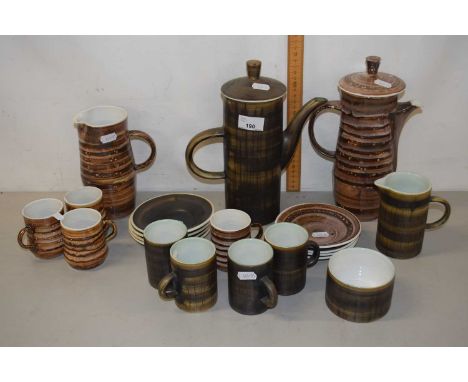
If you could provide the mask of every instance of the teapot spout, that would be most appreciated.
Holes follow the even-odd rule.
[[[283,134],[283,141],[281,157],[281,169],[285,168],[289,162],[294,152],[300,137],[304,125],[311,115],[327,102],[326,98],[316,97],[306,103],[298,112],[290,122]]]
[[[393,170],[395,171],[397,167],[398,145],[401,132],[405,123],[412,113],[417,110],[421,110],[421,106],[417,102],[411,101],[405,102],[399,102],[396,108],[396,110],[391,113],[391,117],[393,120],[393,137],[394,157]]]

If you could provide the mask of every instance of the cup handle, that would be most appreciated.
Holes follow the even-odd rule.
[[[261,239],[261,238],[263,235],[263,229],[261,224],[259,223],[252,223],[251,226],[251,228],[257,228],[258,230],[258,231],[254,238],[257,239]]]
[[[130,130],[129,135],[130,139],[138,139],[143,141],[149,145],[151,151],[149,156],[147,160],[140,164],[134,164],[134,168],[137,172],[145,170],[152,165],[155,159],[156,155],[156,146],[154,141],[147,133],[137,130]]]
[[[105,233],[105,237],[106,241],[109,241],[113,239],[117,234],[117,227],[115,223],[111,220],[104,220],[103,223]]]
[[[23,242],[23,238],[26,233],[28,233],[32,234],[33,232],[33,228],[27,225],[19,231],[17,238],[18,243],[22,248],[34,251],[35,247],[35,245],[34,243],[26,244]]]
[[[268,309],[270,309],[274,308],[277,304],[278,299],[278,295],[277,290],[273,282],[272,282],[268,276],[264,276],[260,281],[265,287],[267,291],[268,295],[262,298],[261,301]]]
[[[172,284],[175,279],[176,281],[176,275],[173,271],[163,277],[160,281],[158,285],[158,292],[161,299],[166,301],[171,300],[172,300],[176,297],[177,293],[178,292],[174,289],[169,289],[168,291],[168,287]]]
[[[311,249],[312,247],[313,253],[312,255],[307,255],[307,268],[313,267],[318,261],[320,256],[320,248],[318,244],[312,241],[310,241],[309,243]]]
[[[443,205],[445,209],[444,213],[441,218],[440,218],[436,221],[431,223],[427,223],[425,228],[428,229],[434,229],[439,227],[446,223],[446,222],[449,218],[451,213],[451,207],[449,203],[446,199],[436,196],[431,196],[430,201],[431,202],[435,203],[439,203]]]
[[[323,112],[328,111],[341,111],[341,105],[340,101],[328,101],[325,105],[320,107],[315,113],[313,113],[309,123],[309,135],[311,143],[313,147],[319,154],[325,158],[330,160],[334,160],[336,155],[336,151],[331,151],[324,148],[320,145],[316,139],[314,130],[314,126],[316,118]]]

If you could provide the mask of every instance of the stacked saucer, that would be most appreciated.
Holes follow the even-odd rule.
[[[345,209],[334,205],[317,203],[304,203],[287,208],[278,215],[276,222],[290,222],[298,224],[304,227],[309,233],[309,240],[318,244],[320,248],[320,255],[319,260],[327,260],[336,252],[343,249],[354,247],[358,241],[361,230],[361,225],[359,219],[353,214]],[[308,253],[312,255],[312,249]]]
[[[210,233],[210,226],[209,221],[214,209],[213,204],[207,199],[197,195],[184,193],[178,194],[168,194],[150,199],[140,205],[134,210],[129,219],[128,224],[129,232],[132,238],[140,244],[144,245],[143,232],[147,225],[157,220],[166,219],[170,219],[182,221],[187,226],[187,237],[202,237],[207,238]]]

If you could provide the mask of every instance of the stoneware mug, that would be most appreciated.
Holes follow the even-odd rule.
[[[170,259],[170,249],[173,244],[187,236],[187,228],[181,221],[170,219],[162,219],[149,224],[145,229],[143,234],[148,277],[150,285],[157,289],[159,283],[164,276],[171,272]]]
[[[46,198],[33,201],[25,205],[21,212],[26,226],[19,231],[17,239],[18,243],[22,248],[30,250],[36,257],[44,259],[49,259],[60,255],[63,251],[63,239],[58,218],[60,218],[64,207],[62,201],[52,198]],[[25,234],[27,238],[27,243],[23,242]]]
[[[211,216],[210,220],[211,240],[215,244],[217,255],[217,260],[218,270],[226,271],[228,266],[227,253],[228,249],[233,242],[246,238],[251,237],[253,228],[258,230],[254,237],[258,239],[262,237],[263,233],[262,225],[258,223],[252,223],[250,216],[244,211],[236,209],[224,209],[216,212]]]
[[[67,192],[64,197],[65,206],[67,211],[79,208],[91,208],[96,210],[100,212],[103,218],[106,219],[106,213],[104,207],[103,198],[103,194],[100,188],[90,186],[84,186],[84,187],[74,190]]]
[[[374,182],[380,193],[380,205],[376,238],[376,247],[383,253],[391,257],[403,259],[412,258],[420,253],[423,245],[425,230],[438,228],[448,220],[451,210],[449,202],[441,197],[431,195],[432,186],[428,178],[411,172],[394,172]],[[430,202],[441,203],[445,210],[441,218],[434,222],[427,223],[428,210]]]
[[[170,257],[172,272],[164,276],[158,285],[159,295],[163,300],[175,300],[177,307],[187,312],[197,312],[204,311],[214,306],[217,300],[217,284],[216,251],[212,242],[206,239],[195,237],[189,237],[181,240],[172,245],[170,251]]]
[[[265,241],[270,244],[274,251],[273,264],[273,280],[279,295],[291,295],[300,292],[305,286],[307,268],[311,267],[317,263],[320,254],[320,250],[317,244],[309,242],[309,235],[307,230],[298,224],[286,222],[282,222],[271,225],[265,232]],[[313,249],[313,254],[309,257],[308,252],[309,247]]]
[[[94,268],[102,264],[106,259],[108,252],[107,242],[116,236],[117,230],[115,223],[110,220],[104,220],[99,212],[90,208],[79,208],[65,213],[60,221],[64,242],[64,257],[68,264],[73,268],[82,270]]]
[[[327,269],[326,292],[326,304],[333,313],[340,317],[353,322],[369,322],[383,317],[388,311],[391,304],[395,275],[395,268],[391,260],[379,252],[369,249],[356,247],[339,251],[330,258]]]
[[[264,241],[257,239],[242,239],[232,244],[228,251],[228,283],[229,303],[232,309],[242,314],[251,315],[259,314],[273,308],[277,305],[278,294],[273,281],[273,250],[271,246]]]

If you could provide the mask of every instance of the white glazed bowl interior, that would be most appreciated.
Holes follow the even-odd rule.
[[[421,175],[409,172],[395,172],[388,175],[377,183],[385,187],[393,190],[397,192],[408,194],[418,194],[426,192],[430,190],[432,186],[428,178]]]
[[[333,255],[329,261],[328,266],[329,271],[336,279],[344,284],[357,288],[374,288],[383,286],[389,283],[395,277],[395,268],[392,262],[385,256],[379,252],[373,250],[357,247],[359,248],[349,248],[339,251]]]
[[[127,118],[127,111],[122,108],[114,106],[97,106],[81,111],[75,118],[73,123],[83,123],[89,126],[96,127],[103,127],[107,126],[114,125],[123,121]]]
[[[52,198],[46,198],[33,201],[24,206],[22,210],[22,214],[25,218],[34,219],[43,219],[48,218],[59,212],[63,209],[63,204],[60,200]]]
[[[309,236],[308,231],[301,226],[294,223],[284,222],[274,224],[267,229],[265,233],[265,240],[272,245],[276,247],[287,248],[291,248],[301,246],[308,242]]]
[[[210,219],[210,224],[216,229],[220,231],[229,232],[233,232],[238,231],[247,227],[251,224],[251,219],[249,215],[243,211],[235,209],[224,209],[218,211],[214,213]]]
[[[228,257],[237,264],[245,266],[255,266],[259,265],[264,264],[272,259],[273,255],[273,250],[271,246],[264,241],[257,239],[243,239],[233,243],[229,248],[228,253]]]
[[[65,202],[74,206],[86,206],[98,202],[102,197],[102,192],[100,188],[89,186],[85,186],[85,187],[75,190],[68,192],[64,197]]]
[[[173,244],[170,250],[170,256],[175,260],[180,263],[187,264],[198,264],[204,262],[208,260],[214,256],[216,250],[214,244],[210,241],[206,239],[197,237],[193,237],[180,240]]]
[[[102,218],[101,214],[97,211],[93,209],[87,208],[79,208],[65,213],[63,218],[61,221],[61,225],[65,228],[69,230],[73,230],[77,231],[84,230],[91,228],[98,224]]]
[[[145,228],[144,233],[144,238],[150,242],[157,244],[168,244],[173,243],[184,238],[187,233],[187,229],[185,225],[180,221],[171,219],[163,219],[154,222],[150,224]]]

